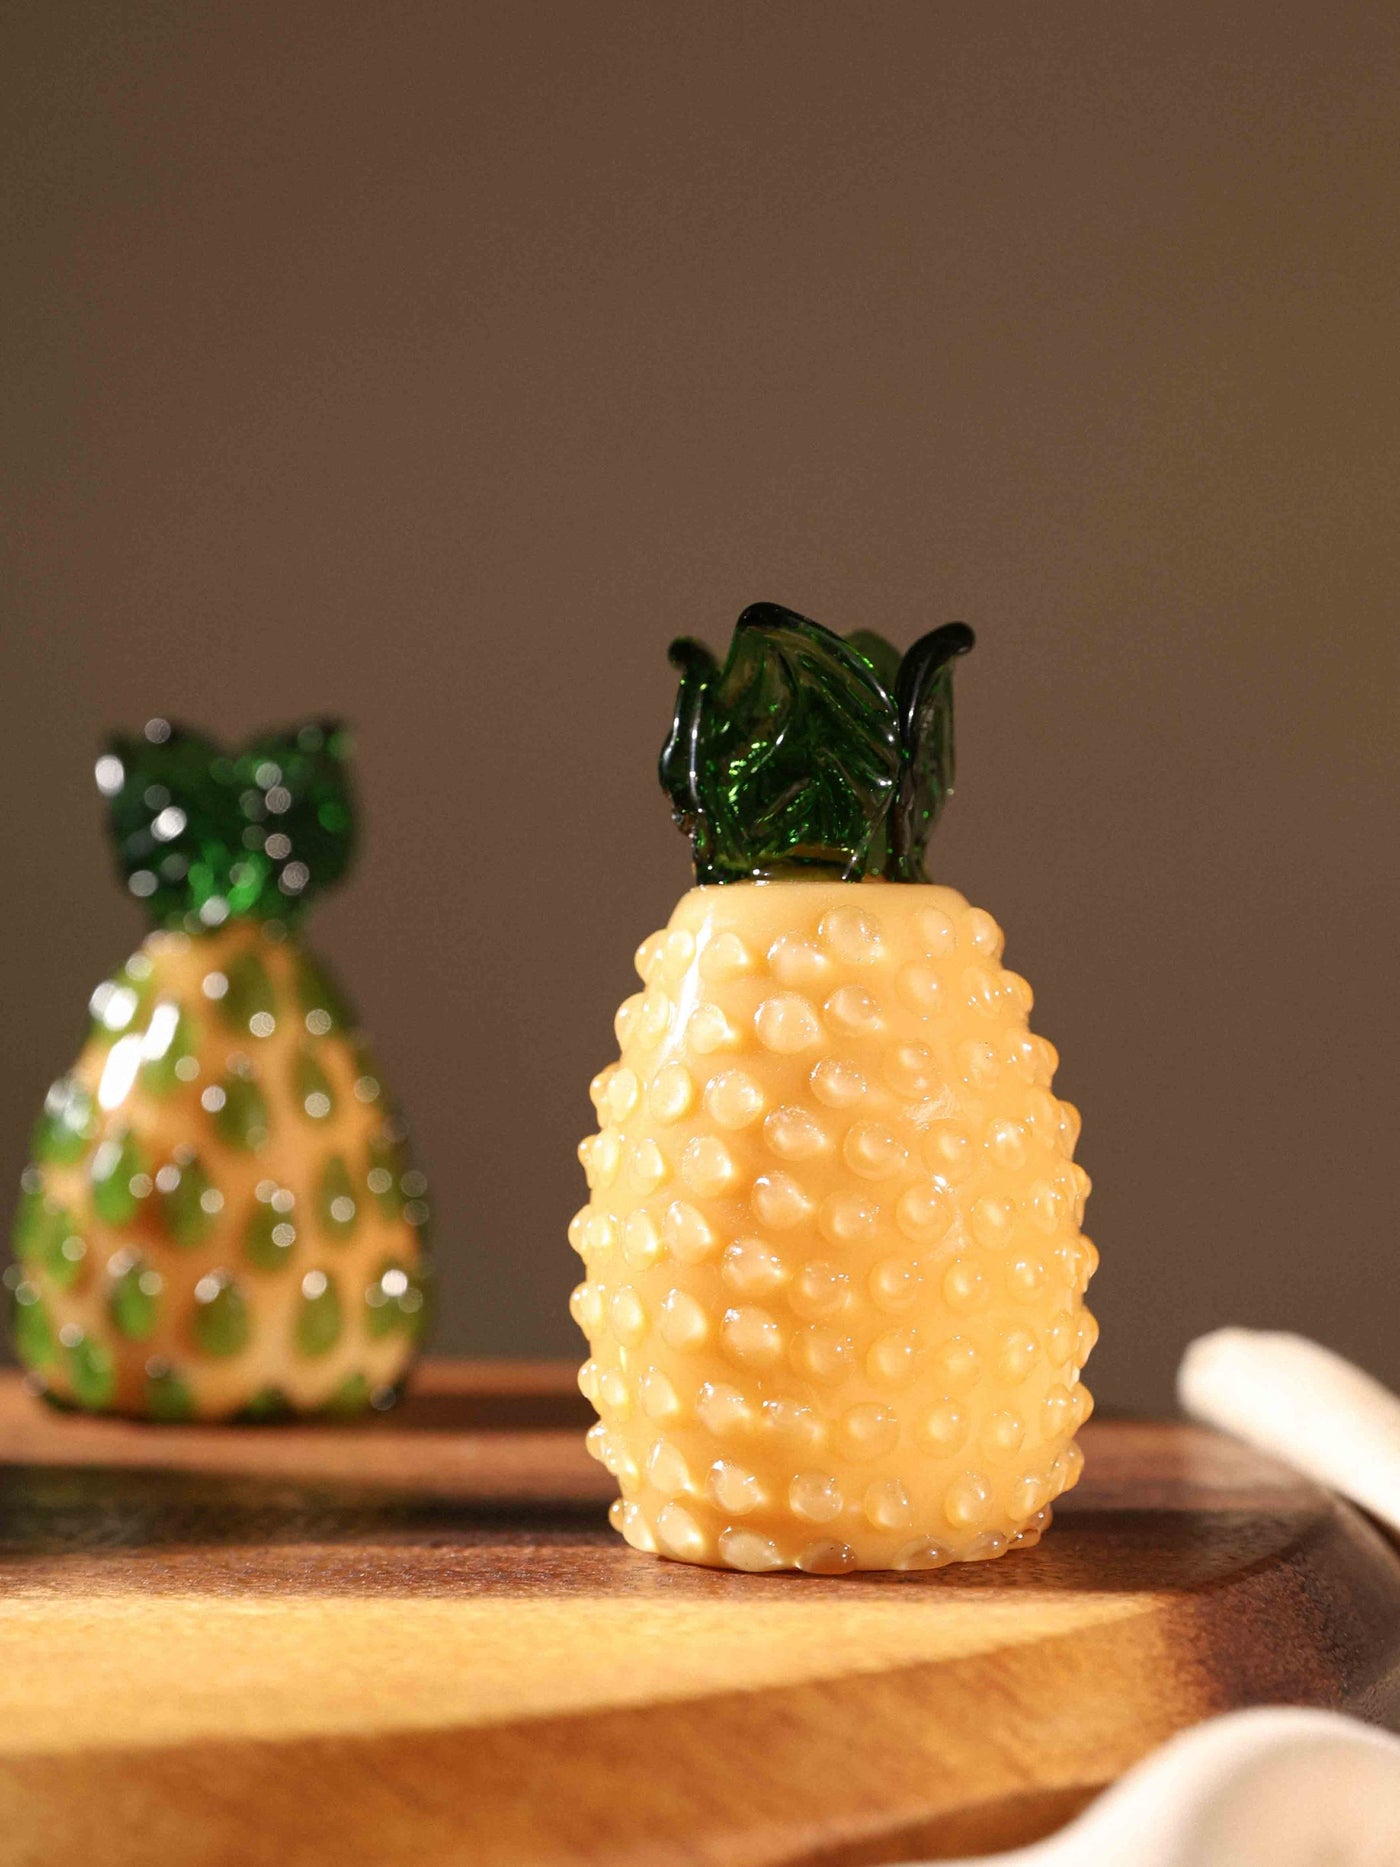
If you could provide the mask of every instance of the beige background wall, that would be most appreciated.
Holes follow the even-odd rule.
[[[1181,1342],[1221,1319],[1307,1327],[1400,1383],[1396,1301],[1397,1012],[1396,493],[1400,14],[1391,6],[489,5],[35,3],[4,8],[4,480],[0,1169],[12,1184],[42,1090],[74,1052],[87,991],[138,937],[139,917],[110,879],[90,765],[100,732],[162,710],[230,732],[326,708],[356,721],[369,847],[357,880],[320,913],[318,938],[356,988],[436,1183],[448,1350],[573,1352],[565,1223],[582,1192],[574,1150],[637,939],[664,918],[688,871],[652,771],[672,692],[664,645],[679,630],[721,640],[745,600],[772,596],[842,628],[877,625],[904,642],[937,619],[968,617],[982,642],[960,674],[961,789],[937,841],[939,871],[999,915],[1064,1061],[1059,1087],[1083,1106],[1103,1334],[1094,1384],[1109,1401],[1162,1406]]]

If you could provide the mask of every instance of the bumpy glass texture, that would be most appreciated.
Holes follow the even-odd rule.
[[[800,881],[692,889],[636,954],[641,987],[617,1012],[618,1057],[592,1083],[598,1128],[580,1147],[591,1193],[569,1230],[585,1269],[571,1308],[590,1345],[578,1384],[599,1413],[588,1446],[619,1483],[611,1520],[634,1547],[697,1563],[748,1570],[923,1569],[998,1556],[1036,1541],[1083,1462],[1074,1437],[1093,1404],[1080,1376],[1098,1330],[1082,1299],[1098,1255],[1081,1228],[1089,1178],[1074,1159],[1080,1118],[1052,1092],[1055,1048],[1029,1029],[1030,986],[1002,965],[998,925],[951,888]]]
[[[5,1279],[17,1352],[42,1392],[56,1404],[170,1421],[348,1413],[392,1405],[422,1335],[430,1307],[426,1185],[347,998],[289,923],[314,887],[343,873],[354,837],[340,730],[322,724],[262,737],[233,757],[154,721],[143,741],[116,741],[97,766],[128,877],[164,924],[91,997],[89,1032],[74,1067],[52,1086],[35,1132]]]
[[[203,735],[155,718],[140,737],[114,736],[96,766],[97,783],[108,802],[109,825],[119,865],[131,893],[145,904],[154,924],[195,931],[243,916],[293,922],[316,891],[342,879],[353,855],[354,823],[347,768],[348,735],[336,721],[311,721],[286,731],[262,733],[237,750],[228,751]]]
[[[866,631],[844,638],[776,604],[758,604],[742,612],[723,666],[703,645],[685,638],[672,645],[671,659],[682,675],[672,728],[660,757],[659,775],[679,825],[692,841],[697,881],[704,883],[800,876],[854,881],[872,875],[900,881],[921,880],[927,839],[953,785],[952,660],[973,646],[973,632],[961,623],[947,624],[921,639],[903,658],[882,637]]]

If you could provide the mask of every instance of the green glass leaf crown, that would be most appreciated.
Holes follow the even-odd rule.
[[[691,839],[698,883],[804,876],[857,881],[869,876],[912,883],[923,879],[927,843],[954,782],[952,663],[975,644],[972,630],[961,622],[946,623],[923,637],[903,656],[880,635],[865,630],[843,637],[779,605],[762,603],[743,610],[723,665],[703,644],[685,637],[671,644],[670,659],[681,675],[672,727],[660,756],[659,775],[679,826]]]
[[[114,735],[95,764],[98,787],[107,800],[108,825],[121,875],[156,925],[209,930],[237,917],[295,924],[315,894],[343,878],[354,854],[356,825],[348,771],[349,735],[338,721],[319,720],[257,734],[238,750],[228,750],[202,734],[156,718],[138,736]]]

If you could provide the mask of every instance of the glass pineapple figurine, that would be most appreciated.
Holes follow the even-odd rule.
[[[620,1486],[611,1521],[637,1550],[737,1570],[927,1569],[1034,1544],[1083,1463],[1074,1435],[1093,1404],[1079,1377],[1097,1329],[1081,1298],[1098,1257],[1080,1229],[1089,1180],[1072,1159],[1080,1118],[1050,1091],[1057,1053],[1027,1026],[1031,988],[1001,964],[1002,934],[990,915],[922,877],[926,843],[953,780],[952,663],[974,640],[961,623],[938,628],[901,657],[877,635],[840,636],[775,605],[744,612],[723,665],[694,641],[672,646],[682,684],[659,775],[694,849],[697,884],[636,954],[642,987],[617,1013],[620,1056],[591,1085],[600,1129],[580,1146],[591,1194],[569,1231],[587,1272],[571,1304],[591,1350],[578,1382],[600,1417],[587,1442]]]
[[[343,729],[327,721],[260,736],[236,753],[156,719],[140,738],[114,740],[95,767],[121,869],[155,925],[138,952],[92,996],[90,1032],[74,1067],[50,1089],[24,1177],[8,1283],[17,1353],[44,1395],[58,1405],[165,1420],[267,1419],[289,1414],[348,1413],[391,1405],[426,1323],[425,1189],[346,999],[298,932],[310,898],[346,873],[355,836]]]

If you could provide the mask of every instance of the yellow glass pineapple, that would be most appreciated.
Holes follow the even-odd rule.
[[[315,721],[227,754],[204,738],[153,720],[142,739],[115,740],[96,766],[121,866],[156,925],[138,952],[92,996],[90,1031],[76,1064],[50,1091],[25,1174],[8,1284],[17,1352],[46,1398],[60,1405],[164,1419],[273,1418],[286,1413],[350,1413],[391,1404],[426,1322],[425,1187],[346,1000],[297,933],[307,898],[345,872],[354,839],[342,730]]]
[[[925,842],[952,782],[951,663],[973,640],[959,623],[933,632],[903,658],[871,634],[844,640],[793,613],[763,604],[742,615],[725,665],[689,641],[672,649],[683,678],[661,778],[694,845],[698,884],[636,955],[643,987],[617,1014],[620,1055],[592,1084],[600,1130],[581,1145],[591,1196],[570,1229],[587,1271],[572,1306],[591,1348],[579,1384],[600,1415],[588,1443],[620,1485],[612,1520],[636,1549],[739,1570],[923,1569],[1034,1543],[1082,1465],[1074,1434],[1093,1404],[1079,1377],[1097,1330],[1081,1299],[1098,1258],[1080,1229],[1089,1180],[1072,1158],[1080,1120],[1051,1090],[1056,1052],[1027,1028],[1031,988],[1001,964],[1002,935],[990,915],[922,877]]]

